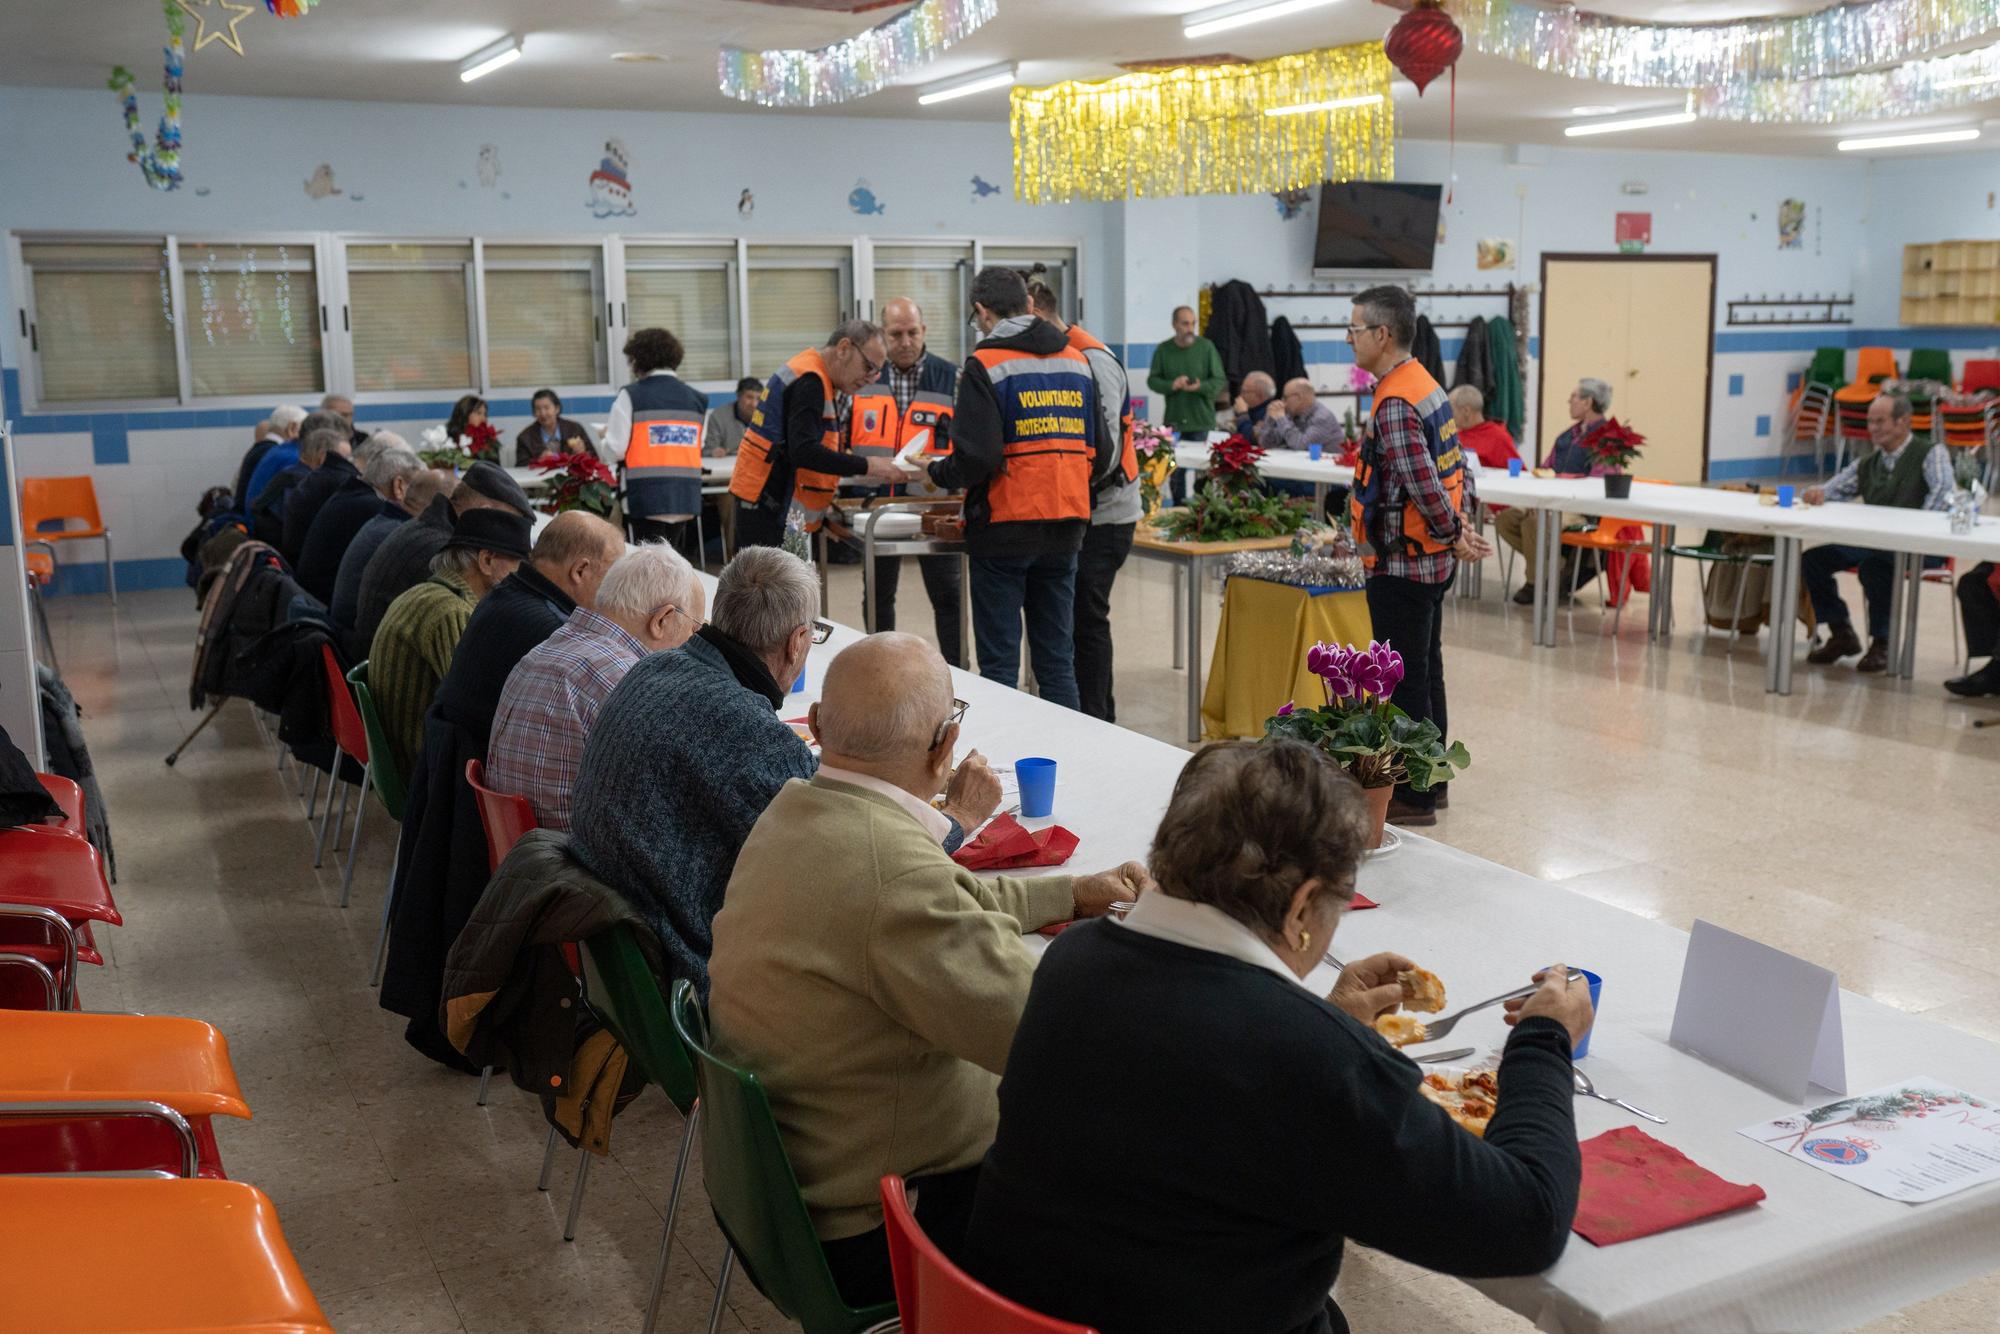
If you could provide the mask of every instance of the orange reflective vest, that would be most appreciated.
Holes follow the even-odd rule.
[[[785,399],[787,388],[806,375],[819,379],[823,396],[820,444],[833,451],[844,448],[835,395],[820,349],[809,348],[792,358],[770,377],[743,437],[731,482],[730,493],[744,503],[755,505],[763,498],[777,459],[785,457]],[[837,475],[799,468],[794,475],[792,496],[777,498],[782,507],[795,500],[804,512],[806,531],[818,530],[840,479]]]
[[[672,391],[689,392],[683,385],[666,383],[666,377],[645,377],[626,388],[632,407],[632,422],[623,460],[626,511],[641,518],[687,518],[701,510],[701,459],[707,413],[685,408]]]
[[[954,402],[950,395],[920,390],[913,396],[907,410],[899,411],[892,387],[878,381],[863,387],[853,395],[849,436],[852,451],[863,456],[893,457],[924,434],[921,457],[941,457],[951,453],[948,433]]]
[[[1047,356],[1005,348],[980,348],[971,354],[985,369],[994,389],[1002,425],[1003,447],[1001,466],[986,484],[990,523],[1088,520],[1091,513],[1090,485],[1098,426],[1095,417],[1095,378],[1084,354],[1072,348]]]
[[[1134,440],[1134,419],[1128,394],[1119,418],[1121,430],[1121,449],[1120,466],[1125,483],[1137,481],[1139,471]],[[1117,358],[1105,344],[1075,324],[1068,326],[1067,338],[1070,347],[1079,352],[1096,350]]]
[[[1452,543],[1434,538],[1421,511],[1411,500],[1394,507],[1387,495],[1389,484],[1381,469],[1382,449],[1379,433],[1372,418],[1369,435],[1358,455],[1350,498],[1350,517],[1355,538],[1362,547],[1364,563],[1371,568],[1383,553],[1426,554],[1448,550]],[[1463,515],[1464,457],[1457,436],[1456,422],[1447,393],[1414,357],[1388,372],[1373,388],[1375,414],[1391,398],[1408,402],[1418,414],[1428,449],[1453,512]]]

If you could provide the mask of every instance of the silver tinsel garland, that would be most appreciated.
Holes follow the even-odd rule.
[[[757,51],[725,46],[718,53],[719,88],[727,96],[760,105],[776,107],[809,107],[843,102],[868,95],[934,60],[942,51],[988,22],[997,13],[997,0],[923,0],[906,11],[852,38],[813,50],[788,49]]]
[[[1912,116],[1977,104],[2000,94],[2000,45],[1911,63],[1892,69],[1794,81],[1744,82],[1698,90],[1695,103],[1698,113],[1705,118],[1762,123],[1832,123]]]
[[[1352,552],[1337,555],[1335,547],[1310,548],[1304,556],[1295,556],[1285,551],[1245,552],[1230,558],[1223,568],[1226,577],[1239,576],[1303,587],[1353,591],[1365,587],[1366,574],[1359,555]]]

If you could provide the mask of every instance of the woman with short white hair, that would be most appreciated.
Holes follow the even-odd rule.
[[[1571,424],[1557,438],[1540,466],[1561,475],[1596,476],[1617,470],[1595,460],[1583,442],[1604,421],[1612,400],[1611,386],[1601,378],[1582,377],[1567,399]],[[1495,516],[1495,529],[1502,540],[1524,555],[1525,581],[1512,600],[1521,605],[1532,605],[1537,566],[1536,552],[1539,511],[1523,507],[1506,509]],[[1556,590],[1562,602],[1572,597],[1571,579],[1566,568]],[[1562,515],[1564,526],[1585,523],[1582,515]],[[1586,573],[1594,578],[1594,565]],[[1565,552],[1565,565],[1572,558]]]

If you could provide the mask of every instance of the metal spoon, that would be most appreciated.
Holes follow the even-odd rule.
[[[1588,1075],[1581,1070],[1573,1067],[1573,1076],[1575,1091],[1579,1094],[1609,1103],[1657,1124],[1667,1124],[1666,1119],[1637,1107],[1620,1099],[1599,1093]]]

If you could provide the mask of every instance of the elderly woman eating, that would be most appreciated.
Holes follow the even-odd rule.
[[[1221,743],[1198,753],[1184,770],[1151,849],[1156,884],[1123,919],[1084,923],[1062,934],[1037,969],[1000,1086],[999,1132],[981,1171],[966,1247],[965,1268],[998,1291],[1042,1313],[1112,1334],[1329,1334],[1349,1328],[1331,1297],[1346,1238],[1460,1277],[1514,1275],[1543,1270],[1561,1255],[1576,1206],[1581,1168],[1572,1112],[1571,1046],[1592,1023],[1587,990],[1553,964],[1530,997],[1508,1003],[1511,1032],[1499,1070],[1500,1099],[1482,1140],[1420,1094],[1421,1070],[1369,1028],[1402,997],[1396,974],[1415,965],[1390,953],[1349,964],[1327,999],[1303,984],[1323,956],[1350,900],[1365,843],[1364,800],[1357,785],[1317,750],[1295,740]]]

